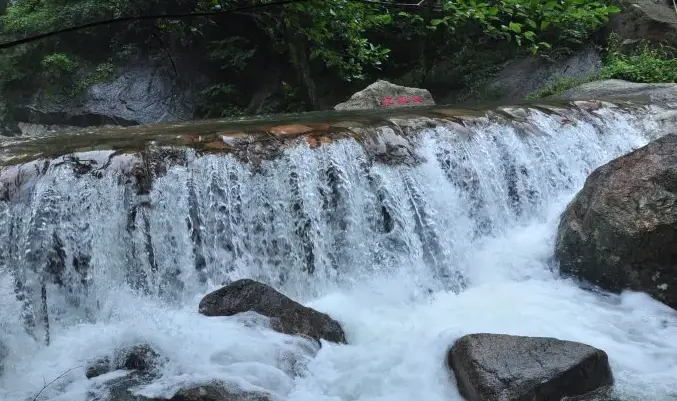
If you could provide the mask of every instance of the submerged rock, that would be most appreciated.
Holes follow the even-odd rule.
[[[155,377],[150,374],[142,372],[132,372],[124,376],[114,378],[101,383],[96,383],[89,388],[86,399],[88,401],[149,401],[148,398],[138,395],[133,394],[133,389],[139,386],[149,384]]]
[[[179,390],[175,395],[170,398],[155,398],[147,400],[149,401],[237,401],[269,401],[273,398],[268,394],[261,392],[248,392],[231,389],[221,383],[214,382]]]
[[[267,285],[250,279],[243,279],[231,283],[224,287],[205,296],[199,304],[199,313],[208,316],[229,316],[248,311],[252,311],[271,318],[271,327],[278,332],[294,335],[304,335],[317,340],[322,339],[333,342],[346,343],[345,335],[340,324],[327,315],[302,305],[296,302]]]
[[[677,135],[669,134],[598,168],[588,177],[583,188],[568,206],[563,215],[558,230],[555,254],[563,274],[576,276],[611,291],[620,291],[626,289],[645,292],[672,307],[677,309],[677,190]]]
[[[390,165],[406,165],[413,166],[418,164],[424,159],[416,153],[414,144],[402,135],[398,135],[393,129],[388,127],[378,129],[376,134],[366,134],[363,143],[365,150],[373,161]],[[366,129],[361,132],[369,132]]]
[[[386,81],[380,80],[360,91],[352,95],[349,100],[334,107],[335,110],[349,110],[372,109],[399,107],[403,107],[426,106],[435,105],[433,98],[429,91],[425,89],[414,88],[396,85]]]
[[[133,370],[150,373],[156,370],[162,362],[162,358],[160,354],[153,349],[150,345],[144,344],[118,349],[112,357],[105,357],[97,360],[89,364],[86,369],[86,377],[90,379],[119,369]]]
[[[1,376],[4,372],[4,366],[5,368],[4,362],[7,357],[8,357],[9,353],[9,349],[1,339],[0,341],[0,374]]]
[[[606,352],[584,344],[550,338],[516,336],[496,334],[471,334],[458,339],[449,352],[447,362],[454,373],[460,394],[469,401],[558,401],[566,397],[577,397],[612,385],[613,379]]]

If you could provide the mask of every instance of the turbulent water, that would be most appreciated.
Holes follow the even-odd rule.
[[[445,350],[461,335],[475,331],[556,337],[590,344],[608,351],[616,380],[616,393],[624,400],[677,401],[677,315],[640,292],[614,295],[582,290],[573,282],[558,277],[552,255],[558,216],[594,167],[646,143],[656,130],[656,125],[620,111],[602,110],[595,115],[586,113],[572,123],[534,112],[529,116],[529,133],[505,123],[485,121],[468,137],[441,126],[421,133],[416,150],[423,163],[416,166],[390,166],[371,162],[360,144],[347,139],[313,150],[299,145],[256,170],[228,156],[204,156],[173,167],[153,184],[149,207],[138,205],[138,196],[111,170],[102,177],[79,176],[63,166],[50,168],[21,199],[0,205],[0,339],[8,350],[0,383],[0,400],[31,400],[50,382],[36,400],[80,401],[102,390],[109,375],[87,381],[83,365],[123,344],[149,341],[169,359],[159,380],[135,390],[148,396],[170,395],[179,387],[219,378],[247,389],[263,389],[291,401],[449,401],[461,399],[445,364]],[[337,319],[346,330],[349,346],[325,343],[314,358],[311,344],[246,321],[251,317],[207,318],[196,313],[202,295],[236,278],[256,278]],[[53,282],[44,289],[48,307],[50,344],[46,347],[39,272],[50,271],[66,266],[61,285]],[[307,360],[306,368],[296,376],[285,369],[285,355]],[[26,323],[35,330],[26,335]]]

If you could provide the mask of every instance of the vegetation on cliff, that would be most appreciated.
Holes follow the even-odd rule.
[[[165,58],[173,64],[185,58],[209,73],[212,83],[204,92],[205,105],[200,112],[203,117],[250,111],[260,112],[304,110],[328,107],[351,91],[377,78],[396,79],[407,76],[410,84],[437,90],[455,89],[437,86],[432,72],[434,66],[444,64],[458,78],[451,85],[464,86],[498,62],[522,53],[541,53],[552,57],[584,42],[618,9],[610,0],[441,0],[424,2],[419,7],[339,0],[310,0],[286,5],[239,13],[180,19],[160,19],[150,22],[111,25],[62,35],[3,51],[0,55],[0,91],[26,91],[26,77],[36,87],[76,92],[115,73],[115,66],[143,57]],[[180,13],[227,9],[252,3],[238,0],[182,0],[170,2],[155,0],[132,1],[128,0],[15,0],[0,19],[4,38],[10,39],[103,19],[139,15]]]
[[[677,82],[677,60],[674,49],[668,47],[645,44],[634,49],[626,51],[622,49],[618,39],[613,34],[605,51],[604,62],[599,72],[591,75],[573,79],[561,78],[539,91],[528,96],[531,99],[543,98],[558,95],[569,89],[588,82],[607,79],[617,79],[640,83],[670,83]]]

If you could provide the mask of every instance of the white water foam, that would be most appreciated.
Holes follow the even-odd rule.
[[[290,401],[360,401],[461,400],[445,362],[445,353],[455,339],[466,333],[486,332],[555,337],[587,343],[608,351],[616,381],[616,394],[623,400],[677,401],[677,317],[672,310],[640,293],[613,295],[586,291],[553,273],[552,250],[559,215],[592,168],[645,143],[655,128],[630,115],[603,109],[601,118],[589,115],[570,125],[536,112],[530,117],[532,132],[526,134],[509,125],[486,122],[467,140],[440,126],[423,134],[418,150],[426,162],[416,168],[369,165],[360,146],[346,141],[316,150],[298,147],[256,173],[228,157],[205,157],[171,171],[155,183],[147,218],[153,257],[149,258],[143,230],[127,231],[129,198],[112,175],[101,179],[78,177],[58,167],[39,180],[33,197],[4,211],[0,241],[27,248],[43,232],[58,232],[69,258],[81,251],[92,255],[90,293],[72,295],[86,306],[74,304],[55,287],[49,289],[52,344],[46,347],[22,333],[19,318],[21,305],[13,298],[13,282],[6,274],[0,282],[0,338],[10,350],[0,382],[0,400],[32,400],[46,383],[73,368],[41,393],[37,400],[84,401],[120,372],[86,380],[83,366],[123,345],[141,341],[150,342],[169,359],[159,380],[135,390],[149,396],[169,396],[180,387],[213,379],[225,380],[246,389],[262,389]],[[197,314],[199,298],[225,281],[248,276],[273,284],[295,298],[338,319],[346,331],[349,345],[324,344],[315,357],[312,342],[276,333],[255,322],[255,316],[208,318]],[[198,214],[205,268],[197,273],[194,241],[186,222],[192,203]],[[129,289],[128,271],[146,271],[146,297]],[[10,271],[10,263],[29,266],[19,251],[3,249],[4,272]],[[299,373],[289,367],[296,358],[306,365]],[[306,262],[308,246],[312,249],[312,264]],[[24,231],[9,230],[20,221]]]

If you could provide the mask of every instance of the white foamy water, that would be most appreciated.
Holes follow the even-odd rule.
[[[149,342],[169,359],[159,380],[135,390],[147,396],[168,396],[180,387],[218,378],[246,389],[263,390],[289,401],[461,401],[445,362],[446,351],[463,333],[486,332],[555,337],[579,341],[604,349],[609,354],[620,400],[677,401],[677,317],[674,311],[640,293],[606,294],[581,290],[574,282],[558,278],[552,258],[558,216],[593,168],[646,143],[657,127],[638,118],[612,110],[599,110],[596,115],[581,112],[574,125],[534,112],[526,129],[488,121],[467,138],[443,126],[424,132],[417,142],[417,151],[425,162],[415,167],[372,164],[358,144],[347,140],[315,150],[295,147],[257,171],[229,157],[207,156],[173,168],[156,181],[150,195],[152,207],[132,210],[137,198],[112,171],[102,178],[77,177],[63,167],[52,167],[19,202],[0,205],[0,339],[10,349],[0,381],[0,400],[32,400],[45,384],[72,368],[42,392],[37,400],[84,401],[102,393],[103,382],[125,373],[116,372],[87,381],[83,370],[87,362],[128,343]],[[210,319],[197,313],[197,303],[206,293],[231,280],[246,277],[256,278],[337,319],[346,331],[349,345],[324,343],[318,353],[312,342],[270,331],[252,315]],[[66,291],[51,283],[48,288],[51,345],[44,346],[38,271],[56,258],[66,267]],[[15,280],[22,281],[30,309],[15,299]],[[24,333],[22,316],[35,320],[35,340]],[[76,270],[87,259],[88,276],[82,281]],[[49,251],[60,243],[61,254]]]

